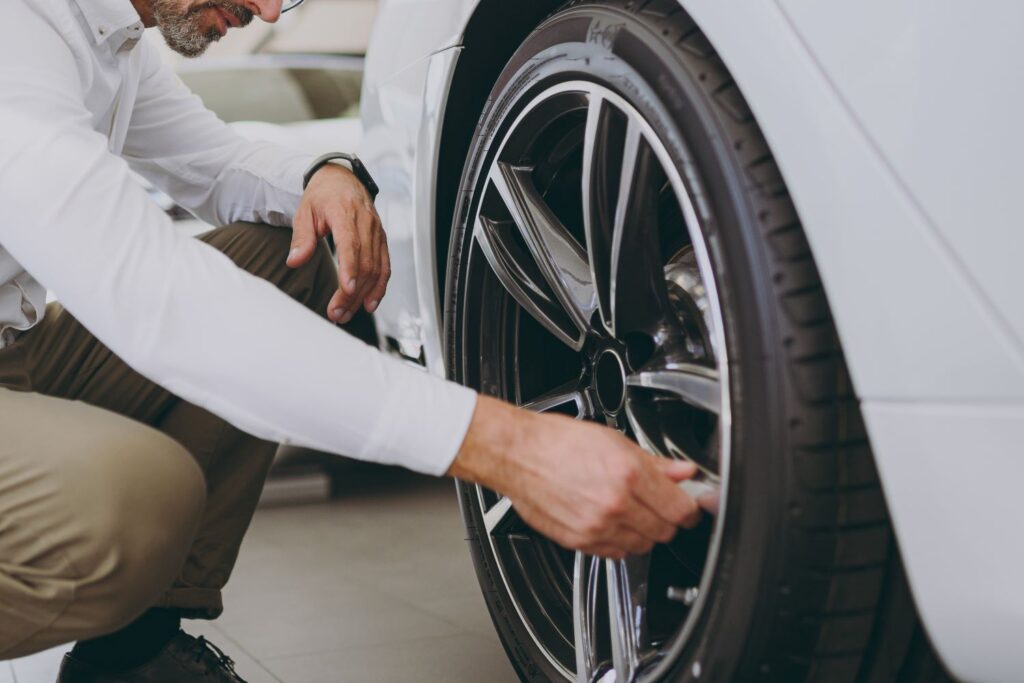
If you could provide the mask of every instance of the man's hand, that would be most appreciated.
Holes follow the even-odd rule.
[[[330,301],[327,312],[329,319],[337,323],[348,323],[362,305],[372,314],[385,294],[391,270],[386,237],[371,197],[363,185],[351,171],[339,165],[327,164],[313,175],[302,198],[293,222],[293,237],[286,265],[300,267],[312,257],[321,239],[330,233],[333,237],[338,258],[339,274],[339,288]]]
[[[564,546],[602,557],[616,558],[649,552],[655,543],[669,541],[680,526],[691,528],[700,520],[700,506],[677,485],[697,473],[694,465],[651,455],[617,432],[597,424],[578,421],[560,415],[531,413],[486,396],[480,396],[467,436],[448,474],[482,484],[506,495],[527,524]]]

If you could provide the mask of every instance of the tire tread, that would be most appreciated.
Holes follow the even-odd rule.
[[[799,593],[790,589],[779,610],[798,610],[800,639],[786,647],[770,647],[758,671],[769,680],[855,681],[867,670],[887,577],[898,562],[888,514],[867,436],[826,296],[807,238],[776,162],[743,95],[709,41],[685,11],[681,15],[661,16],[659,26],[673,22],[680,36],[675,42],[684,66],[697,76],[709,99],[720,112],[719,123],[747,177],[747,185],[771,267],[773,287],[789,379],[789,414],[800,416],[790,420],[789,433],[795,494],[787,504],[790,511],[789,541],[793,549],[788,571],[793,584],[802,576],[812,578]],[[625,0],[602,4],[617,5],[627,12],[632,3]],[[788,629],[778,627],[776,641],[785,641]]]

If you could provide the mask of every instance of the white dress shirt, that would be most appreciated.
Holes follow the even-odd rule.
[[[241,270],[217,250],[176,230],[131,174],[131,168],[205,221],[218,225],[245,220],[288,226],[301,198],[301,175],[311,158],[271,144],[245,141],[200,104],[142,37],[143,26],[130,0],[4,0],[0,36],[0,327],[6,340],[42,319],[47,286],[91,332],[140,373],[179,396],[209,410],[256,436],[437,474],[446,471],[462,441],[475,405],[475,393],[387,358],[291,300],[272,285]]]

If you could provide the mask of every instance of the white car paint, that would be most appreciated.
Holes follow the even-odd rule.
[[[859,397],[915,599],[928,632],[945,663],[960,679],[975,681],[1015,681],[1023,670],[1024,596],[1020,579],[1024,558],[1024,510],[1016,503],[1024,472],[1024,280],[1019,263],[1024,254],[1024,241],[1013,203],[1024,176],[1017,168],[1024,153],[1024,90],[1019,85],[1024,55],[1016,34],[1024,22],[1024,6],[1014,0],[992,0],[978,5],[908,0],[843,4],[796,0],[748,3],[682,0],[735,76],[769,141],[796,204],[820,270]],[[431,372],[444,373],[434,258],[433,225],[439,133],[448,85],[459,56],[462,30],[477,3],[467,0],[392,0],[381,4],[364,80],[364,160],[382,178],[379,205],[387,229],[403,234],[393,250],[412,270],[396,270],[389,295],[405,292],[378,314],[378,328],[410,349],[422,349]]]

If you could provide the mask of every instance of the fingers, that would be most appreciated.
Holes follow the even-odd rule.
[[[358,267],[356,292],[353,298],[353,314],[363,303],[368,301],[368,296],[375,286],[379,277],[381,265],[380,255],[382,239],[382,233],[379,220],[371,205],[364,205],[356,217],[356,225],[359,232],[361,245]]]
[[[640,471],[631,482],[636,497],[668,523],[692,528],[700,519],[700,509],[695,500],[678,486],[677,482],[687,479],[696,474],[697,468],[691,463],[652,456],[645,453],[641,457]]]
[[[352,217],[339,216],[331,220],[330,227],[334,239],[339,271],[339,289],[332,298],[328,310],[328,315],[331,320],[339,323],[346,322],[351,318],[350,309],[356,308],[352,305],[357,289],[358,265],[362,247],[359,234],[354,228]]]
[[[327,318],[337,323],[348,323],[362,305],[369,311],[375,310],[384,294],[390,274],[390,260],[380,219],[365,188],[352,172],[338,165],[319,170],[306,189],[299,211],[294,221],[295,242],[287,264],[296,266],[310,259],[319,238],[329,234],[333,235],[338,265],[339,288],[328,305]]]
[[[328,318],[333,322],[337,324],[346,324],[351,318],[349,311],[351,296],[347,295],[340,287],[333,295],[328,304]]]
[[[655,466],[664,474],[674,481],[677,482],[692,478],[697,473],[698,469],[694,463],[688,461],[665,458],[656,458],[654,461]]]
[[[664,458],[655,458],[657,468],[676,484],[676,488],[682,490],[693,505],[687,505],[688,512],[684,513],[683,519],[679,522],[681,526],[690,529],[694,528],[700,521],[701,515],[699,511],[703,510],[716,515],[718,507],[718,494],[717,489],[707,489],[706,484],[702,484],[695,481],[690,483],[696,484],[697,490],[702,492],[702,495],[695,495],[694,491],[685,485],[680,488],[679,483],[692,479],[700,471],[693,462],[675,460]]]
[[[585,531],[563,523],[543,509],[519,502],[513,502],[514,506],[522,519],[534,529],[564,547],[580,551],[586,554],[608,559],[622,559],[631,554],[647,554],[653,547],[653,541],[645,538],[631,528],[620,526],[608,526],[590,531]]]
[[[286,259],[286,265],[292,268],[298,267],[309,261],[317,248],[318,238],[316,231],[314,218],[311,211],[308,207],[302,206],[293,219],[292,238],[289,253]]]
[[[331,320],[342,324],[349,322],[364,301],[369,312],[375,309],[384,294],[390,274],[390,261],[383,232],[379,218],[371,205],[364,205],[354,215],[339,211],[331,216],[330,225],[335,241],[339,265],[339,289],[331,300],[328,313]]]
[[[628,522],[633,529],[651,543],[666,543],[674,537],[678,528],[677,524],[665,519],[641,499],[636,499],[636,504],[631,509],[631,514]]]
[[[365,306],[368,313],[374,313],[385,294],[391,273],[390,257],[385,234],[381,231],[380,270],[377,280],[367,297]]]
[[[627,555],[643,555],[651,552],[655,543],[629,527],[619,526],[611,529],[610,537],[614,538],[614,542],[598,542],[594,547],[594,552],[587,553],[613,559],[621,559]]]

